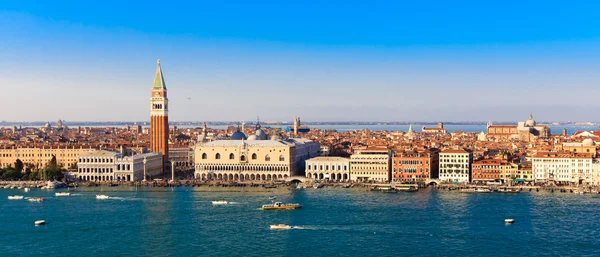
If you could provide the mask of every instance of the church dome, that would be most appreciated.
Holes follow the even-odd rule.
[[[584,140],[583,139],[582,145],[585,146],[595,146],[595,143],[593,139],[589,138],[588,138]]]
[[[231,137],[232,140],[246,140],[247,138],[247,137],[243,132],[239,131],[235,132]]]
[[[526,121],[525,126],[529,127],[533,127],[537,125],[536,124],[535,120],[534,120],[532,115],[530,115],[528,120]]]
[[[255,132],[255,134],[259,141],[260,140],[266,140],[267,138],[267,134],[264,132],[265,131],[259,128]]]

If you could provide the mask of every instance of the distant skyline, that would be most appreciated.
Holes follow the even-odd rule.
[[[95,3],[72,1],[49,2],[11,1],[0,5],[0,83],[4,97],[0,103],[0,120],[13,121],[149,121],[149,99],[157,58],[161,60],[170,103],[169,120],[174,121],[228,121],[247,120],[291,121],[295,115],[306,121],[525,121],[531,112],[539,121],[599,121],[600,41],[600,21],[597,17],[600,2],[590,1],[505,1],[501,3],[474,1],[431,1],[424,3],[390,1],[340,2],[303,1],[302,5],[270,1],[255,3],[229,1],[225,3],[212,2],[146,1],[123,3],[109,0]]]

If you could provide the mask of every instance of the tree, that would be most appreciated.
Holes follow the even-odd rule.
[[[24,166],[23,162],[19,159],[18,158],[15,162],[15,170],[20,173],[24,172],[23,171]]]
[[[57,160],[55,155],[53,155],[50,161],[47,166],[47,168],[54,170],[58,169]]]

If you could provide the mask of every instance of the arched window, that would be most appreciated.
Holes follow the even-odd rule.
[[[207,159],[207,154],[205,153],[202,154],[202,159]]]
[[[232,160],[235,158],[233,153],[232,153],[229,155],[229,159]]]
[[[285,161],[285,159],[283,155],[280,155],[279,157],[279,161]]]
[[[265,161],[270,161],[270,156],[268,155],[265,156]]]
[[[246,161],[246,159],[245,155],[241,155],[241,159],[240,157],[241,161]]]
[[[256,160],[257,158],[257,156],[254,152],[252,155],[252,160]]]
[[[215,155],[215,159],[220,159],[221,158],[220,153],[218,153]]]

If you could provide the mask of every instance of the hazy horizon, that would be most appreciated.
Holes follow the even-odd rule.
[[[505,2],[498,4],[475,1],[424,3],[399,3],[394,1],[326,3],[307,1],[301,5],[285,3],[203,2],[158,4],[151,1],[135,2],[104,1],[100,3],[60,2],[43,3],[17,1],[4,3],[0,10],[0,53],[0,80],[5,98],[0,103],[0,121],[55,121],[59,119],[78,121],[148,121],[150,91],[156,66],[156,59],[160,59],[168,91],[170,121],[252,121],[257,116],[266,121],[291,121],[295,115],[312,122],[359,121],[381,122],[390,121],[525,121],[532,112],[536,121],[599,121],[600,104],[597,99],[600,64],[600,23],[596,12],[600,3],[592,2],[576,5],[565,5],[558,1]]]

